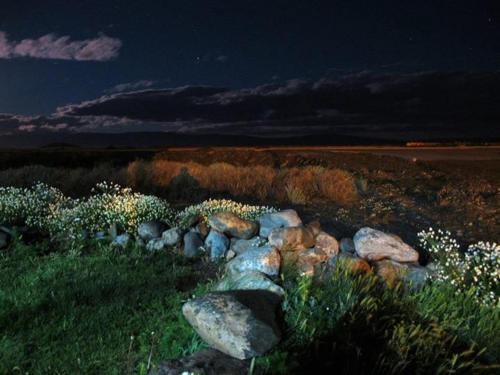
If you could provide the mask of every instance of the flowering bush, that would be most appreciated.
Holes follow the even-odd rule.
[[[30,188],[0,187],[0,224],[15,225],[19,224],[24,225],[44,231],[48,229],[50,221],[54,219],[59,209],[69,203],[70,200],[63,195],[59,190],[42,183],[37,183]]]
[[[178,223],[181,228],[186,228],[189,224],[190,219],[194,216],[200,216],[202,221],[206,221],[210,215],[220,212],[231,212],[244,219],[251,220],[255,220],[260,216],[266,213],[276,211],[274,208],[265,206],[259,206],[247,205],[230,200],[222,199],[210,199],[198,204],[187,207],[177,215],[177,219]]]
[[[484,304],[493,305],[500,305],[500,284],[499,280],[500,266],[500,244],[486,242],[480,242],[470,245],[463,253],[456,240],[452,238],[450,232],[441,230],[435,231],[431,227],[429,230],[418,233],[421,246],[428,251],[429,251],[435,264],[433,279],[443,282],[448,282],[456,289],[457,293],[464,292],[473,288],[478,301]]]
[[[105,183],[96,184],[91,196],[85,199],[73,199],[66,197],[56,189],[43,184],[37,184],[28,189],[22,188],[0,188],[0,222],[6,224],[23,224],[47,232],[53,236],[70,234],[76,236],[84,230],[94,233],[98,231],[107,231],[114,223],[128,232],[135,232],[139,223],[155,219],[160,219],[172,224],[175,215],[168,203],[156,197],[134,193],[128,188],[123,188],[118,185]]]

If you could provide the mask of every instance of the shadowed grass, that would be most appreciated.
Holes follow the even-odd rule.
[[[196,286],[206,278],[200,274],[193,275],[193,269],[185,260],[167,253],[146,257],[138,251],[123,255],[101,249],[84,256],[68,256],[52,253],[41,258],[37,253],[47,253],[47,245],[27,246],[17,242],[8,254],[1,254],[0,263],[0,373],[99,373],[106,374],[145,373],[150,355],[153,364],[162,359],[178,357],[198,349],[202,343],[183,317],[181,311],[182,302],[193,294],[202,293],[203,286]]]

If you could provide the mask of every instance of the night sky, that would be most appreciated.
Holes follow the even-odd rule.
[[[412,138],[421,129],[439,124],[459,122],[466,128],[476,114],[481,114],[484,132],[490,134],[500,116],[494,105],[498,98],[500,62],[500,5],[498,1],[386,1],[302,1],[215,1],[97,1],[91,0],[2,1],[0,19],[0,134],[72,132],[175,131],[187,132],[214,131],[249,134],[260,126],[270,134],[285,134],[289,132],[332,132],[331,124],[345,133],[350,125],[363,129],[370,125],[390,124],[400,124],[399,134],[411,127]],[[424,91],[431,90],[452,95],[449,103]],[[132,92],[123,109],[123,92]],[[456,90],[467,90],[455,98]]]

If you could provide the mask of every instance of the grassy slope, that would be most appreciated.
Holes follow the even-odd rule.
[[[181,306],[184,300],[195,293],[201,293],[202,287],[197,291],[191,268],[184,260],[168,254],[160,254],[147,258],[140,254],[122,256],[103,251],[83,256],[60,255],[54,254],[41,257],[36,253],[47,250],[44,246],[30,247],[18,243],[9,255],[0,255],[0,348],[0,373],[48,373],[57,374],[94,373],[111,374],[126,373],[129,365],[134,373],[140,373],[146,366],[151,349],[153,363],[166,358],[176,357],[196,349],[201,343],[181,314]],[[130,350],[131,336],[135,336]]]
[[[206,270],[208,264],[201,267],[167,253],[146,256],[135,249],[130,249],[126,255],[119,255],[93,243],[92,252],[77,256],[52,252],[48,256],[49,244],[30,246],[17,243],[0,257],[0,373],[11,373],[93,374],[144,373],[152,349],[152,364],[167,358],[178,357],[198,349],[202,343],[183,318],[181,312],[182,302],[194,294],[204,293],[208,288],[206,273],[202,276],[196,269]],[[433,286],[413,295],[400,290],[390,291],[373,278],[353,275],[339,268],[331,276],[326,284],[317,284],[306,278],[297,277],[285,268],[284,285],[287,293],[283,305],[286,334],[282,342],[273,352],[257,361],[257,372],[290,374],[307,372],[314,366],[322,366],[325,373],[334,369],[339,374],[372,373],[386,374],[427,373],[468,373],[472,371],[494,372],[500,356],[500,322],[498,309],[480,308],[469,296],[456,296],[446,287]]]

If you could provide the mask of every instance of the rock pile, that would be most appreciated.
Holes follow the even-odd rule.
[[[399,237],[366,227],[360,229],[352,238],[342,238],[340,244],[335,237],[321,230],[319,222],[312,222],[305,226],[295,210],[285,210],[263,215],[254,222],[243,219],[228,211],[209,216],[207,225],[192,219],[191,226],[184,235],[177,229],[170,229],[161,233],[153,230],[158,224],[149,230],[144,229],[148,247],[160,248],[160,241],[164,246],[182,246],[184,256],[191,257],[205,254],[213,260],[226,260],[225,273],[210,293],[190,300],[183,307],[183,314],[192,326],[214,351],[203,351],[181,360],[162,364],[157,373],[171,373],[164,369],[173,367],[187,371],[200,365],[199,358],[214,357],[214,367],[223,358],[235,358],[228,364],[247,369],[249,358],[261,355],[271,349],[279,342],[281,335],[278,321],[280,301],[285,292],[277,280],[283,263],[291,263],[304,275],[308,275],[326,281],[325,277],[339,263],[355,272],[369,273],[374,272],[390,286],[402,281],[415,288],[425,283],[431,271],[418,264],[419,254]]]

